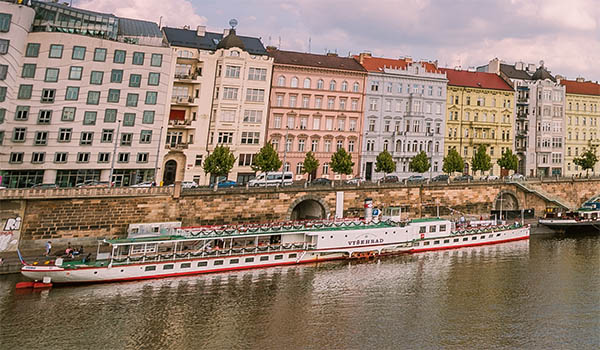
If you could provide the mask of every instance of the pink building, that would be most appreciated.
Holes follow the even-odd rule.
[[[338,149],[343,147],[351,154],[354,164],[354,173],[347,178],[360,175],[360,159],[364,86],[366,71],[359,63],[352,58],[339,57],[334,54],[322,55],[276,50],[269,50],[274,60],[269,117],[267,135],[267,140],[273,144],[281,159],[285,159],[285,170],[293,172],[296,180],[308,177],[301,172],[306,153],[311,150],[320,163],[319,169],[312,174],[312,178],[323,177],[334,179],[342,179],[339,174],[334,174],[329,165],[333,153]]]

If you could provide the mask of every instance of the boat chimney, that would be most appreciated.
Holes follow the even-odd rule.
[[[372,221],[373,207],[373,202],[371,198],[366,198],[364,202],[365,216],[365,221],[368,222]]]

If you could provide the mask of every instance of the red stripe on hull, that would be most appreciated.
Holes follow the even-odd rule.
[[[496,244],[509,242],[514,241],[529,239],[529,236],[524,236],[502,240],[485,242],[480,242],[467,244],[463,244],[454,246],[445,246],[426,248],[413,249],[408,252],[415,253],[428,251],[441,250],[458,249],[456,248],[470,247]]]

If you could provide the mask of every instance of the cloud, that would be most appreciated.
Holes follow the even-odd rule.
[[[136,19],[146,20],[174,27],[181,27],[184,25],[190,25],[193,29],[198,25],[206,25],[207,21],[206,17],[196,14],[195,10],[191,1],[187,0],[131,0],[127,1],[117,0],[81,0],[77,2],[76,6],[88,10],[100,12],[112,13],[118,16]]]

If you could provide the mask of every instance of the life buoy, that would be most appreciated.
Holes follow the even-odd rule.
[[[421,239],[424,239],[425,236],[424,233],[421,233],[420,236]]]

